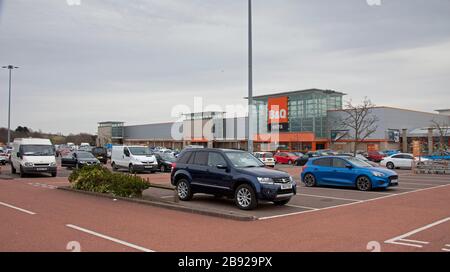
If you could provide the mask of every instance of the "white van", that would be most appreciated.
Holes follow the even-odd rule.
[[[130,173],[149,171],[154,174],[158,167],[158,163],[150,148],[141,146],[113,146],[112,150],[111,159],[111,165],[114,171],[120,168],[128,169]]]
[[[13,151],[11,155],[11,170],[14,175],[18,171],[21,177],[28,173],[50,173],[55,178],[57,174],[57,166],[55,156],[55,151],[54,147],[49,139],[27,138],[15,139],[13,143]]]

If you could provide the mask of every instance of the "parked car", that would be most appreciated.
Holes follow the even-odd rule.
[[[391,156],[399,153],[401,152],[398,150],[384,150],[381,152],[387,156]]]
[[[310,159],[303,168],[301,175],[301,179],[305,186],[309,187],[325,185],[351,187],[355,187],[361,191],[368,191],[375,188],[385,188],[398,185],[398,176],[396,172],[384,168],[374,167],[367,163],[357,158],[351,157],[326,156]]]
[[[92,148],[91,152],[95,158],[96,158],[101,162],[104,164],[107,164],[108,158],[107,149],[103,147],[95,147],[93,148]]]
[[[260,160],[267,166],[274,167],[275,165],[275,160],[273,154],[270,152],[256,152],[255,151],[254,156]]]
[[[266,168],[262,162],[251,154],[244,151],[220,149],[187,149],[181,153],[172,169],[171,178],[172,185],[176,186],[176,191],[180,200],[187,201],[191,199],[195,193],[203,193],[234,198],[235,203],[240,209],[247,210],[256,209],[259,200],[273,201],[276,205],[284,205],[288,203],[292,196],[296,194],[296,184],[290,175],[284,172]]]
[[[129,173],[134,173],[148,171],[152,173],[156,172],[158,165],[155,155],[152,152],[148,147],[138,146],[113,146],[111,158],[111,165],[114,172],[120,168],[128,169]]]
[[[155,156],[158,164],[158,168],[160,171],[161,172],[167,172],[171,171],[172,167],[172,164],[176,161],[176,157],[169,153],[155,153]]]
[[[303,166],[307,163],[309,159],[315,157],[319,157],[319,155],[317,153],[313,152],[308,152],[301,157],[300,157],[295,161],[295,165],[298,166]]]
[[[294,164],[295,162],[299,157],[292,153],[288,152],[277,152],[274,156],[276,163],[285,164]]]
[[[430,159],[424,158],[418,158],[413,156],[413,154],[403,153],[399,153],[397,154],[383,158],[383,159],[380,163],[381,166],[384,166],[390,169],[401,168],[406,168],[411,169],[413,165],[414,164],[418,165],[419,164],[429,160]]]
[[[61,160],[61,166],[73,169],[71,168],[76,168],[76,169],[91,165],[96,165],[100,164],[100,162],[92,153],[85,151],[75,151],[68,155],[70,156],[62,157]]]
[[[6,153],[6,149],[5,149],[1,147],[0,148],[0,164],[5,165],[8,161],[8,154]]]
[[[52,177],[56,177],[57,173],[57,169],[54,146],[52,144],[49,139],[27,138],[16,138],[13,143],[13,148],[14,152],[12,152],[10,161],[11,163],[11,172],[14,174],[18,172],[22,178],[25,174],[32,173],[50,173]]]
[[[86,145],[80,145],[77,150],[79,151],[92,152],[93,147],[85,144]]]
[[[367,155],[367,159],[374,162],[380,162],[386,155],[384,153],[377,151],[369,151]]]
[[[314,152],[319,156],[337,155],[339,153],[330,149],[321,149],[323,150],[318,150]]]

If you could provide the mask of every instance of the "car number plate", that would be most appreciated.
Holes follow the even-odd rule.
[[[292,184],[282,184],[281,187],[282,190],[291,189],[292,189]]]
[[[145,168],[153,168],[153,166],[145,166]]]
[[[398,184],[398,180],[397,179],[393,179],[392,181],[391,179],[391,184]]]
[[[46,171],[49,169],[45,168],[38,168],[35,170],[40,171]]]

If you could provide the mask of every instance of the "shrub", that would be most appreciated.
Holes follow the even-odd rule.
[[[140,177],[127,174],[117,173],[112,173],[106,168],[100,165],[94,165],[92,166],[87,166],[73,171],[69,177],[69,181],[72,185],[72,188],[86,191],[111,194],[115,196],[126,197],[140,197],[145,189],[149,189],[150,184]]]

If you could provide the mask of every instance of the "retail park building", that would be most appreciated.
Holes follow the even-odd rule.
[[[278,150],[301,151],[312,151],[320,149],[329,149],[347,151],[354,149],[355,144],[351,137],[352,131],[339,126],[346,113],[343,109],[343,101],[344,93],[331,90],[309,89],[305,90],[270,94],[254,97],[253,121],[251,125],[255,151],[273,151]],[[98,144],[125,144],[159,146],[175,149],[180,149],[188,145],[201,145],[209,147],[220,148],[246,149],[248,136],[246,132],[247,117],[239,117],[229,118],[225,112],[197,112],[183,115],[183,120],[176,122],[136,125],[127,125],[122,122],[111,121],[98,123]],[[432,120],[446,127],[450,122],[450,110],[439,110],[435,113],[431,113],[390,107],[379,106],[371,109],[370,114],[375,115],[377,119],[375,133],[357,145],[357,150],[379,150],[394,149],[412,152],[413,146],[420,142],[421,152],[427,153],[433,151],[433,146],[439,142],[441,133],[433,127]],[[448,134],[444,138],[446,146],[450,144]]]

